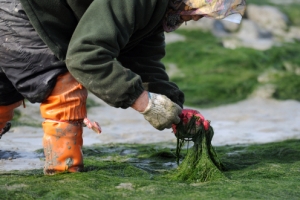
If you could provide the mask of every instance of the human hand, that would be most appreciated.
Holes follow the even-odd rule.
[[[155,128],[159,130],[162,130],[166,128],[171,128],[172,124],[176,124],[180,122],[179,114],[181,113],[182,109],[180,106],[173,102],[167,97],[164,95],[157,94],[153,93],[148,93],[149,95],[149,100],[146,109],[142,112],[139,113],[143,114],[145,119]]]
[[[103,131],[102,130],[98,122],[93,122],[88,119],[89,118],[84,118],[83,122],[83,126],[89,127],[88,128],[93,130],[95,132],[99,134]]]

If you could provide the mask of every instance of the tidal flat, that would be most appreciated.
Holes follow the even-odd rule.
[[[225,179],[209,182],[180,182],[171,180],[167,177],[177,169],[175,154],[175,147],[172,143],[140,144],[124,144],[94,145],[83,149],[85,157],[85,172],[70,174],[61,174],[53,176],[44,176],[42,170],[13,171],[0,174],[0,199],[121,199],[200,199],[204,198],[211,199],[300,199],[300,140],[289,140],[287,141],[256,145],[228,145],[216,147],[217,152],[226,168],[224,172]],[[181,159],[183,159],[187,151],[183,151]]]

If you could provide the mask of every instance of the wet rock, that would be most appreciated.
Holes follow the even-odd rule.
[[[196,22],[194,21],[189,21],[186,26],[183,24],[179,29],[189,29],[207,31],[211,32],[214,36],[223,38],[223,44],[225,48],[230,48],[232,49],[240,47],[244,47],[251,48],[259,50],[266,50],[271,48],[275,45],[279,45],[283,42],[292,42],[296,40],[300,40],[300,27],[295,27],[293,26],[289,27],[290,23],[288,17],[276,7],[267,5],[260,6],[251,4],[250,3],[247,7],[246,13],[243,20],[241,24],[237,24],[222,20],[218,20],[207,18],[203,18]],[[299,2],[294,0],[295,1],[285,2],[286,3]]]
[[[231,34],[227,31],[226,30],[222,22],[220,21],[215,21],[213,28],[211,31],[214,36],[219,37],[229,37],[230,35]]]
[[[175,42],[181,41],[185,41],[186,39],[185,37],[179,34],[175,33],[166,33],[165,41],[167,45],[168,44]]]
[[[233,23],[228,21],[220,20],[216,20],[216,22],[218,22],[222,23],[223,26],[226,31],[232,33],[237,32],[239,30],[240,24]]]
[[[275,85],[271,84],[264,84],[266,85],[262,85],[257,88],[250,96],[250,97],[255,98],[263,98],[265,99],[272,98],[275,92],[276,92],[276,88]]]
[[[277,77],[283,76],[283,72],[275,69],[273,69],[272,68],[267,70],[266,71],[259,75],[257,79],[259,83],[268,83],[274,81],[272,80],[276,80]]]
[[[270,48],[274,45],[274,42],[272,40],[266,39],[248,40],[243,40],[236,38],[225,38],[227,39],[223,39],[222,43],[225,48],[234,49],[241,47],[245,47],[254,49],[259,50],[266,50]]]
[[[289,29],[289,30],[284,38],[285,38],[285,40],[289,42],[290,41],[291,41],[295,40],[300,41],[300,27],[291,26]]]
[[[294,63],[286,61],[282,63],[284,64],[283,65],[287,72],[289,72],[293,73],[297,75],[300,75],[300,65],[298,65]]]
[[[236,38],[237,37],[244,40],[255,40],[264,38],[265,39],[271,39],[272,37],[272,33],[269,31],[259,26],[254,22],[250,20],[245,19],[241,24],[241,26],[238,33],[236,34]]]
[[[239,30],[240,26],[240,24],[238,24],[222,20],[215,20],[213,25],[213,29],[211,31],[214,36],[219,37],[228,37],[233,36],[233,34],[237,32]]]
[[[181,25],[179,29],[185,29],[194,30],[211,31],[214,29],[214,24],[216,20],[208,18],[204,18],[206,17],[203,18],[198,21],[188,21],[185,26],[185,24]]]
[[[185,74],[179,69],[175,63],[166,63],[166,70],[170,78],[171,77],[181,77],[181,78],[185,77]]]
[[[251,4],[247,6],[246,14],[249,20],[250,20],[256,23],[260,26],[271,32],[276,35],[284,35],[288,28],[288,24],[289,22],[288,17],[277,8],[272,6],[264,5],[266,6],[259,6]]]
[[[234,35],[236,37],[228,37],[223,39],[223,46],[226,48],[234,49],[240,47],[246,47],[255,49],[260,50],[266,50],[272,47],[276,42],[273,38],[271,33],[265,29],[262,28],[258,26],[255,22],[245,19],[242,23],[240,28],[238,32]]]

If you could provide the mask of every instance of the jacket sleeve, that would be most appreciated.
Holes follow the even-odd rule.
[[[87,89],[110,105],[116,107],[126,108],[132,105],[144,90],[140,76],[128,69],[122,66],[120,62],[115,59],[119,56],[121,50],[126,46],[131,36],[137,28],[136,6],[135,1],[105,0],[93,1],[80,20],[74,32],[71,40],[69,46],[66,59],[67,66],[71,74]],[[148,2],[153,0],[147,0],[144,6],[150,6]],[[140,16],[142,20],[144,16]]]
[[[164,32],[158,30],[159,32],[148,37],[143,40],[131,50],[119,56],[118,59],[125,67],[130,69],[141,77],[145,90],[155,93],[161,94],[165,95],[173,101],[182,107],[184,102],[184,95],[182,91],[180,91],[177,85],[169,80],[169,78],[165,70],[165,67],[161,60],[165,55],[165,39]]]

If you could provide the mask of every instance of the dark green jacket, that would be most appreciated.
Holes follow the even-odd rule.
[[[65,60],[68,68],[72,75],[90,91],[110,105],[125,108],[129,107],[144,90],[157,93],[164,94],[182,107],[184,97],[182,93],[175,84],[170,82],[165,70],[164,65],[159,61],[165,56],[165,50],[164,33],[162,27],[162,21],[168,5],[168,0],[57,0],[20,0],[31,22],[40,36],[59,59]]]

